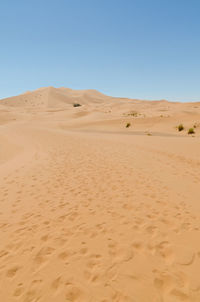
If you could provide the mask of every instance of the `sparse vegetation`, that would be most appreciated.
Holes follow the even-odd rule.
[[[74,103],[73,106],[74,107],[78,107],[82,105],[78,103]]]
[[[138,112],[134,111],[133,111],[127,115],[131,116],[136,117],[138,116]]]
[[[131,125],[131,123],[127,123],[126,126],[126,128],[129,128]]]
[[[189,134],[194,134],[195,133],[194,128],[189,128],[188,133]]]
[[[184,129],[184,128],[183,124],[179,124],[178,128],[177,126],[178,130],[179,131],[185,130]]]

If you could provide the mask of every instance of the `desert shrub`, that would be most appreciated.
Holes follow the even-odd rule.
[[[131,116],[136,117],[138,116],[138,112],[134,111],[133,111],[127,115]]]
[[[74,103],[73,106],[74,107],[78,107],[82,105],[78,103]]]
[[[194,134],[195,132],[193,128],[189,128],[188,133],[189,134]]]
[[[180,131],[184,130],[184,128],[183,124],[180,124],[178,127],[178,131]]]
[[[126,128],[129,128],[131,125],[131,123],[127,123],[126,126]]]

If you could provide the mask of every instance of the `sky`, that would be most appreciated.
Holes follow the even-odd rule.
[[[173,101],[200,101],[200,0],[27,0],[0,0],[0,98],[17,95],[26,91],[48,86],[61,87],[66,87],[74,89],[96,89],[108,95],[144,99],[167,99]]]

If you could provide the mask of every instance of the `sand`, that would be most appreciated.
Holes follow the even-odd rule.
[[[0,298],[1,302],[65,302],[161,302],[200,301],[200,103],[172,103],[165,101],[154,102],[108,97],[94,90],[76,91],[69,89],[48,87],[0,101]],[[188,135],[187,130],[195,125],[195,135]],[[181,133],[176,128],[182,122],[185,128]],[[80,107],[73,107],[73,103],[81,103]],[[129,128],[125,128],[127,123],[131,124]]]

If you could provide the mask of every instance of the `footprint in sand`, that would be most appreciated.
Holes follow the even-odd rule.
[[[11,268],[7,271],[6,276],[9,278],[13,278],[21,267],[20,267],[16,265],[17,266],[15,266]]]

